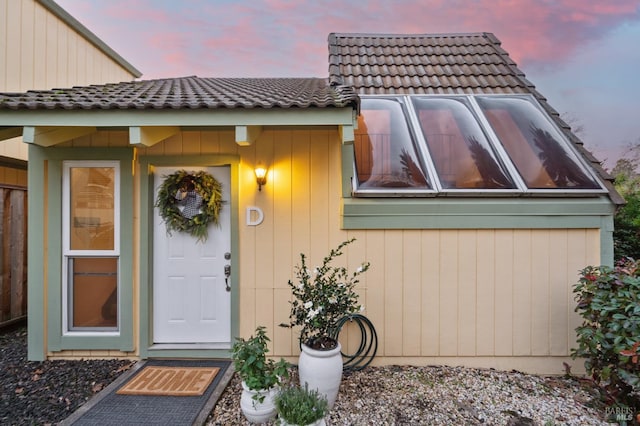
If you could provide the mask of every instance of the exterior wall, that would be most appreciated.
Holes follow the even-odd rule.
[[[599,263],[599,231],[582,229],[562,230],[499,229],[488,230],[362,231],[349,233],[365,243],[361,252],[372,264],[364,284],[366,315],[375,324],[380,342],[377,363],[469,365],[550,373],[561,373],[574,338],[573,330],[579,324],[571,294],[571,285],[577,281],[577,271],[586,265]]]
[[[221,153],[239,155],[239,264],[239,333],[245,337],[252,334],[257,325],[265,325],[272,340],[270,353],[294,360],[298,352],[297,333],[277,325],[288,320],[290,292],[286,282],[292,278],[301,251],[307,254],[311,264],[321,261],[331,247],[348,238],[358,238],[342,259],[352,270],[365,260],[372,264],[360,283],[361,300],[378,333],[379,345],[375,364],[440,364],[488,367],[546,373],[563,373],[563,362],[572,363],[568,356],[579,320],[575,313],[571,287],[577,281],[578,271],[588,264],[600,264],[601,229],[479,229],[341,230],[341,146],[338,132],[334,130],[274,130],[266,129],[253,145],[242,147],[235,144],[233,131],[207,132],[185,131],[150,148],[138,149],[138,159],[151,156],[203,155]],[[74,147],[127,146],[127,132],[100,132],[65,145]],[[63,351],[49,354],[50,357],[126,356],[118,351]],[[257,227],[243,223],[245,209],[251,206],[262,208],[265,221]],[[269,167],[267,184],[258,192],[253,169],[259,161]],[[139,198],[140,178],[134,178],[134,235],[141,225]],[[359,336],[347,329],[341,337],[347,350],[357,344]],[[134,263],[138,265],[143,244],[134,243]],[[134,300],[138,300],[140,283],[134,278]],[[139,307],[134,304],[134,324],[139,324]],[[141,176],[140,167],[136,167],[135,174]]]
[[[0,49],[0,92],[23,92],[29,90],[39,90],[79,85],[100,84],[133,80],[134,75],[98,48],[65,22],[36,0],[0,0]],[[0,155],[27,160],[27,149],[19,138],[14,138],[0,143]]]

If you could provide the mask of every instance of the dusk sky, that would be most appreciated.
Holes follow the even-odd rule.
[[[327,36],[331,32],[376,33],[420,33],[493,32],[526,76],[563,116],[584,127],[580,135],[588,148],[610,167],[630,143],[640,143],[640,0],[359,0],[99,0],[55,0],[60,5],[143,73],[142,79],[150,79],[196,75],[200,77],[327,77]]]

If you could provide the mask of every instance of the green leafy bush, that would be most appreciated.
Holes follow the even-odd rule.
[[[573,289],[577,305],[576,310],[583,317],[583,324],[576,329],[578,347],[572,350],[572,358],[585,358],[585,369],[604,392],[606,403],[612,406],[624,406],[633,408],[636,413],[640,408],[640,365],[638,361],[640,341],[640,262],[629,258],[619,261],[614,268],[603,266],[597,267],[589,266],[582,270],[580,279]]]
[[[235,370],[248,388],[256,391],[269,389],[279,384],[280,379],[288,377],[288,363],[282,358],[277,363],[272,359],[267,359],[266,355],[268,351],[267,345],[270,340],[266,334],[266,329],[263,325],[256,328],[256,334],[248,339],[237,338],[232,348],[232,357]],[[265,396],[257,396],[262,400]]]
[[[301,326],[300,341],[314,349],[322,350],[331,349],[337,346],[336,341],[330,336],[334,335],[336,325],[345,315],[357,313],[365,309],[359,303],[355,288],[359,281],[359,275],[367,271],[370,265],[368,262],[363,263],[351,274],[345,266],[335,266],[331,263],[343,253],[343,248],[355,241],[355,237],[341,243],[324,258],[321,265],[312,269],[307,264],[307,258],[304,253],[300,253],[301,263],[296,268],[296,281],[289,280],[288,284],[292,291],[294,298],[291,302],[290,323],[279,324],[284,327]]]

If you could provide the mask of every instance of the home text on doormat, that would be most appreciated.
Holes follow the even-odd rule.
[[[175,367],[153,366],[146,366],[120,389],[115,393],[123,395],[190,396],[199,396],[204,393],[215,377],[219,370],[219,367]]]

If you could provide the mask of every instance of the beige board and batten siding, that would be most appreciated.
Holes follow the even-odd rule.
[[[239,147],[233,143],[233,133],[185,132],[147,150],[150,155],[167,155],[220,152],[240,155],[240,219],[248,206],[257,206],[264,211],[264,222],[258,226],[240,225],[240,334],[246,337],[253,333],[257,325],[266,325],[272,339],[271,350],[274,356],[295,357],[299,351],[296,333],[277,325],[288,320],[290,293],[287,281],[292,278],[301,252],[307,254],[311,266],[318,264],[331,248],[347,238],[356,237],[357,241],[340,260],[354,270],[365,259],[373,265],[363,278],[359,288],[367,317],[374,323],[379,336],[379,352],[374,364],[459,364],[560,374],[575,339],[574,329],[579,324],[571,290],[583,266],[600,262],[600,230],[594,229],[378,230],[343,231],[340,226],[341,183],[339,134],[335,131],[307,130],[266,130],[252,146]],[[269,167],[267,184],[258,192],[253,169],[259,161]],[[358,343],[358,333],[348,329],[342,342],[352,351]]]
[[[347,238],[358,238],[340,260],[353,271],[364,260],[371,262],[371,268],[362,278],[359,288],[366,315],[375,325],[380,340],[375,364],[442,364],[500,368],[545,373],[563,373],[563,362],[571,362],[569,355],[579,322],[571,289],[583,266],[600,263],[600,230],[593,229],[342,230],[340,224],[341,195],[340,142],[338,132],[333,130],[269,130],[250,146],[237,146],[233,131],[183,131],[152,147],[138,149],[139,156],[152,155],[235,154],[240,156],[239,187],[240,334],[247,338],[259,324],[266,326],[271,340],[271,355],[294,360],[299,351],[296,332],[278,325],[288,320],[290,293],[287,281],[292,278],[301,252],[307,253],[310,266],[318,264],[331,248]],[[127,132],[101,132],[75,141],[74,146],[126,146]],[[264,211],[264,222],[258,226],[248,226],[243,222],[246,207],[257,206]],[[259,161],[269,167],[267,184],[258,191],[253,168]],[[359,337],[355,330],[347,330],[341,337],[347,349],[353,351]],[[141,219],[137,216],[134,227],[139,228]]]
[[[38,90],[130,81],[141,74],[128,64],[120,62],[96,45],[101,44],[105,49],[109,49],[52,1],[44,0],[0,0],[0,81],[0,92],[24,92],[28,90]],[[20,137],[0,142],[0,155],[27,160],[27,150]],[[94,39],[95,44],[87,38],[87,33]]]

